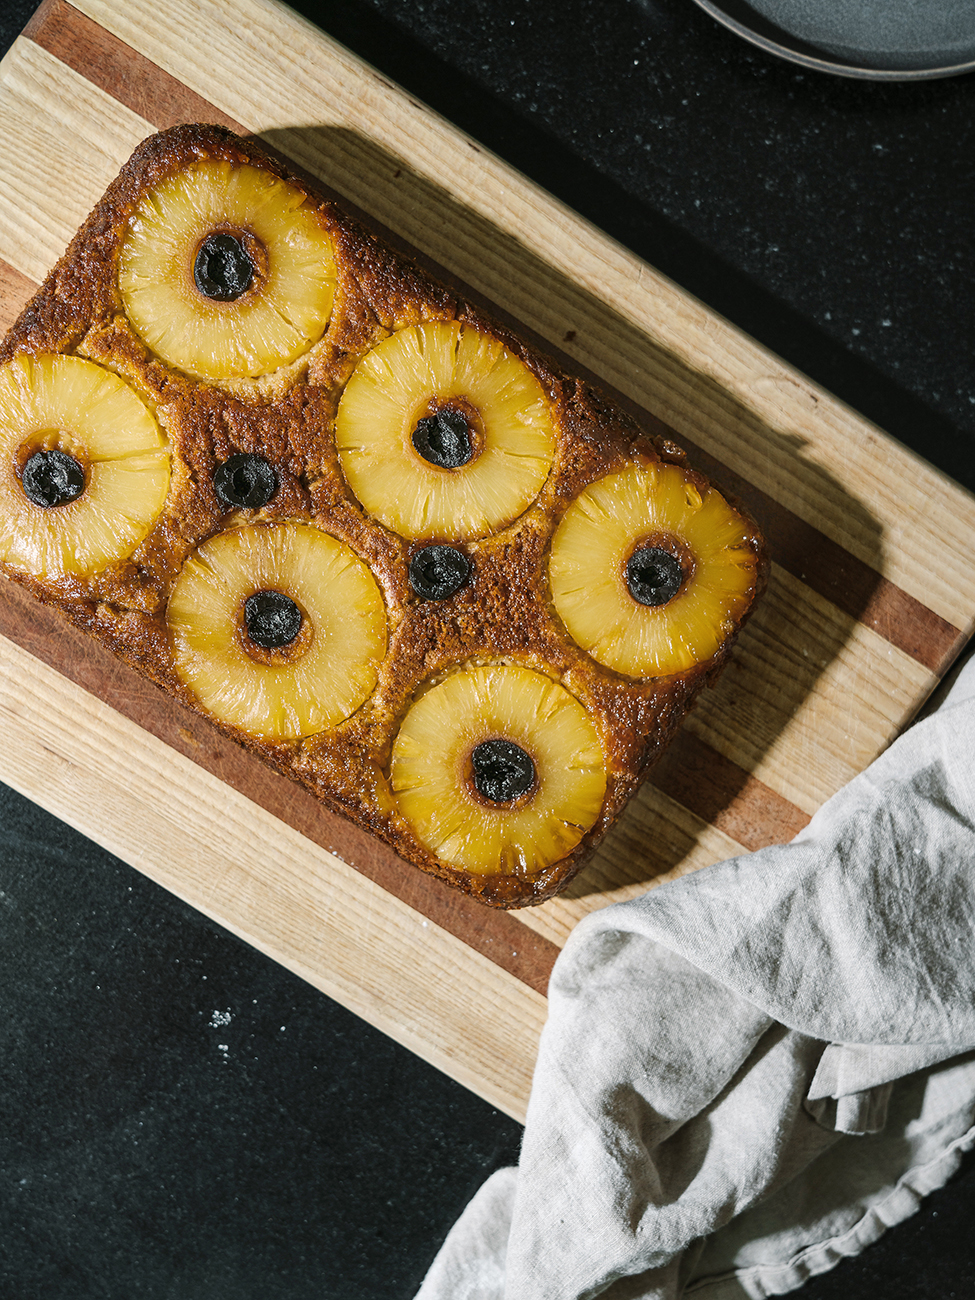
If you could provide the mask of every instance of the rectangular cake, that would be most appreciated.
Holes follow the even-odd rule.
[[[758,527],[670,443],[650,438],[593,386],[571,375],[383,243],[250,141],[208,125],[165,131],[141,144],[4,341],[0,358],[0,566],[193,710],[425,870],[493,906],[516,907],[544,900],[565,886],[631,797],[702,688],[718,674],[766,582],[767,560]]]

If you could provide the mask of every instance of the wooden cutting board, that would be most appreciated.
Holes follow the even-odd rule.
[[[592,375],[654,431],[669,429],[699,467],[744,499],[767,532],[774,561],[771,586],[729,669],[689,718],[681,737],[580,877],[562,898],[517,914],[499,914],[453,894],[315,803],[7,583],[0,590],[0,777],[517,1118],[524,1114],[551,963],[574,923],[590,911],[731,855],[791,837],[823,802],[886,746],[921,705],[973,630],[975,506],[973,498],[282,6],[261,0],[167,0],[164,22],[149,0],[47,0],[0,67],[0,312],[9,325],[140,139],[180,120],[219,122],[262,137],[476,298],[571,367]]]

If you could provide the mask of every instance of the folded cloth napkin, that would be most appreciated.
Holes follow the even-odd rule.
[[[416,1300],[670,1300],[686,1294],[719,1300],[784,1294],[869,1244],[948,1178],[975,1140],[975,671],[973,659],[938,712],[916,725],[826,805],[792,843],[733,859],[593,914],[576,926],[553,971],[519,1167],[494,1173],[458,1220],[427,1276]]]

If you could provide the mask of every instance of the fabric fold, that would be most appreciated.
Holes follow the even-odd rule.
[[[975,664],[970,664],[946,706],[911,730],[826,805],[794,842],[730,860],[593,914],[576,926],[554,968],[519,1168],[491,1178],[450,1234],[417,1300],[672,1300],[685,1293],[721,1300],[782,1294],[864,1246],[948,1177],[975,1138],[975,704]]]

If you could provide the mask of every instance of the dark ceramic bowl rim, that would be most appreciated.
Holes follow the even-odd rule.
[[[814,48],[776,28],[771,23],[765,24],[756,14],[755,27],[735,16],[713,0],[693,0],[697,5],[717,21],[740,37],[773,55],[814,70],[850,78],[885,81],[912,81],[950,77],[975,70],[975,59],[954,65],[911,69],[885,69],[839,60],[834,56],[826,57]]]

